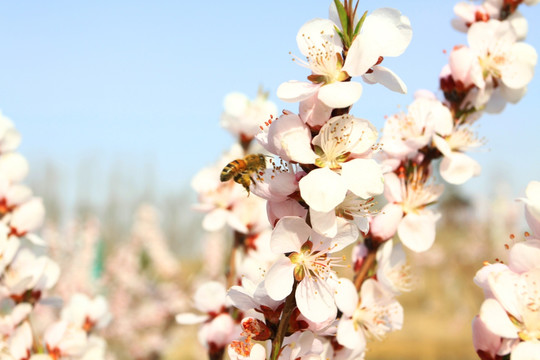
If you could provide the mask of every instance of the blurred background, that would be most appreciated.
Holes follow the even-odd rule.
[[[279,102],[274,92],[282,81],[305,78],[306,71],[292,62],[289,53],[298,54],[295,37],[300,25],[315,17],[327,17],[329,1],[311,0],[253,2],[248,0],[199,2],[157,1],[113,1],[74,2],[66,1],[3,2],[0,13],[0,105],[3,114],[12,119],[24,139],[20,151],[30,162],[29,185],[44,199],[48,215],[48,237],[73,244],[68,250],[58,244],[58,258],[67,257],[85,248],[78,239],[93,246],[99,258],[88,264],[93,279],[99,279],[113,263],[133,265],[133,271],[145,274],[150,290],[142,285],[133,285],[142,295],[159,299],[154,307],[140,303],[142,317],[152,317],[175,290],[179,304],[168,304],[158,325],[141,323],[140,330],[156,325],[162,333],[171,330],[170,341],[164,345],[160,336],[148,335],[148,348],[166,348],[170,358],[198,359],[193,343],[195,329],[181,329],[172,323],[169,315],[187,303],[201,263],[192,259],[201,254],[201,216],[190,209],[196,198],[189,181],[200,169],[213,163],[236,140],[218,126],[225,94],[239,90],[253,99],[261,85],[280,109],[297,110],[296,105]],[[540,80],[532,79],[527,96],[517,105],[509,105],[500,115],[486,115],[479,121],[478,132],[488,143],[472,156],[482,165],[483,174],[458,188],[447,187],[446,196],[439,206],[445,215],[439,223],[437,244],[424,256],[412,259],[417,277],[417,290],[401,298],[405,309],[405,328],[381,343],[374,343],[370,359],[475,359],[470,338],[470,323],[483,297],[471,279],[484,260],[491,261],[501,253],[510,233],[520,234],[525,231],[521,207],[512,200],[523,195],[527,182],[540,178],[540,168],[535,160],[538,154]],[[398,8],[411,19],[414,34],[411,44],[402,57],[385,59],[385,64],[404,80],[410,92],[406,95],[395,94],[378,85],[364,87],[364,94],[352,111],[355,116],[368,119],[382,129],[384,116],[406,109],[417,89],[438,90],[438,75],[454,45],[467,43],[465,34],[457,33],[450,25],[455,1],[364,1],[359,2],[361,11],[385,6]],[[540,50],[540,8],[521,7],[529,23],[528,43]],[[141,223],[151,225],[163,245],[161,250],[145,248],[146,236],[136,235]],[[172,255],[168,269],[153,270],[152,259]],[[112,345],[122,359],[136,358],[125,347],[129,340]],[[131,246],[132,258],[115,258],[120,250]],[[118,295],[117,306],[129,306],[129,300]],[[164,279],[175,286],[157,284]]]

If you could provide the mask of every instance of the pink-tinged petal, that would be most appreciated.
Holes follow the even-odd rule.
[[[365,199],[381,194],[384,189],[384,181],[381,167],[375,160],[369,159],[355,159],[342,164],[342,177],[348,189],[358,196]]]
[[[312,227],[316,232],[327,237],[334,237],[337,233],[337,218],[334,210],[327,212],[321,212],[311,209],[309,213]]]
[[[399,225],[403,217],[402,205],[390,203],[385,205],[379,214],[374,217],[370,225],[370,232],[374,237],[383,241],[387,240],[393,237],[396,233]]]
[[[501,72],[502,81],[507,86],[514,89],[518,89],[524,87],[532,80],[534,73],[534,67],[537,62],[537,54],[535,49],[531,45],[521,42],[513,44],[509,57],[516,59],[512,64],[502,67]]]
[[[357,330],[352,320],[348,319],[343,319],[338,323],[337,336],[336,334],[338,343],[350,349],[365,348],[366,342],[364,335],[360,329]]]
[[[456,152],[452,152],[451,156],[445,156],[441,162],[440,167],[440,172],[443,179],[449,183],[456,185],[463,184],[471,178],[480,174],[481,170],[479,163],[470,157],[462,153]]]
[[[411,250],[419,253],[428,250],[432,245],[435,239],[435,224],[439,217],[440,216],[433,214],[431,211],[423,209],[416,213],[412,212],[405,215],[398,227],[398,234],[403,244],[404,245]]]
[[[511,355],[510,360],[540,360],[540,342],[526,341],[519,343],[512,351]]]
[[[301,163],[313,163],[317,157],[311,148],[311,133],[309,127],[295,114],[286,114],[273,121],[268,131],[268,150],[288,161],[293,161]]]
[[[276,253],[286,253],[299,251],[301,247],[308,239],[311,233],[312,229],[308,226],[303,218],[292,216],[287,216],[279,220],[272,232],[270,243],[272,251]]]
[[[319,100],[317,95],[313,95],[313,96],[307,99],[300,102],[299,107],[299,115],[302,120],[303,121],[310,126],[316,128],[321,127],[329,120],[331,116],[332,108],[326,105],[321,101]]]
[[[286,216],[297,216],[305,219],[307,215],[307,209],[298,203],[298,201],[292,199],[288,199],[280,202],[276,202],[269,200],[267,203],[267,212],[269,223],[273,226],[282,218]]]
[[[336,82],[322,86],[318,93],[318,99],[330,108],[346,108],[353,104],[360,99],[362,92],[362,86],[360,83],[352,81],[348,81],[346,82]]]
[[[472,64],[477,61],[477,55],[468,47],[464,46],[454,50],[450,53],[449,60],[449,64],[452,76],[455,81],[461,81],[465,87],[473,83],[472,72]]]
[[[384,194],[386,199],[390,202],[395,202],[400,203],[403,201],[402,192],[402,187],[401,182],[396,173],[392,172],[384,174]]]
[[[472,337],[473,345],[477,353],[481,351],[490,355],[494,360],[501,345],[502,340],[500,336],[493,334],[486,326],[478,316],[473,319],[472,326]]]
[[[302,197],[310,207],[316,210],[316,211],[325,212],[331,211],[345,199],[347,188],[341,176],[326,167],[313,170],[299,181],[300,192]]]
[[[291,293],[294,281],[293,270],[294,272],[295,265],[291,263],[290,259],[284,256],[275,262],[266,274],[264,282],[264,287],[272,300],[281,300],[288,296]]]
[[[333,291],[326,281],[306,276],[298,285],[295,296],[296,301],[299,311],[309,320],[316,322],[321,322],[336,316],[337,310],[334,300]]]
[[[408,46],[412,38],[412,30],[410,22],[408,18],[402,14],[399,10],[391,8],[380,8],[375,10],[367,16],[361,30],[361,34],[371,39],[372,42],[378,46],[380,52],[378,56],[398,56],[402,54]]]
[[[349,279],[345,278],[340,278],[336,287],[334,296],[336,305],[342,312],[345,316],[351,317],[356,309],[358,305],[359,296],[355,286]]]
[[[198,315],[191,313],[182,313],[175,316],[175,319],[177,323],[185,325],[199,324],[204,322],[209,318],[208,315]]]
[[[321,86],[319,84],[315,84],[293,80],[280,84],[277,90],[277,97],[286,102],[297,102],[305,100],[316,94],[318,90]]]
[[[341,42],[339,36],[335,30],[335,24],[331,20],[316,18],[305,23],[299,30],[296,37],[298,47],[302,54],[307,57],[313,57],[317,55],[319,49],[328,51],[329,47],[333,47],[333,49],[336,53],[340,53],[342,51]]]
[[[272,167],[266,169],[261,176],[263,180],[257,182],[257,185],[252,188],[252,193],[266,200],[281,201],[286,200],[290,194],[298,190],[298,183],[296,180],[296,174],[290,172],[277,171]]]
[[[540,267],[540,240],[532,239],[514,244],[510,250],[508,263],[511,270],[515,272],[520,273],[526,272],[535,268]]]
[[[509,318],[505,310],[497,300],[493,299],[486,299],[483,303],[480,309],[479,317],[487,329],[495,335],[506,338],[518,338],[517,329]]]
[[[407,94],[407,87],[405,83],[393,72],[389,69],[385,67],[381,66],[373,66],[372,68],[373,72],[364,74],[363,77],[368,83],[378,83],[384,86],[390,90],[396,92],[403,94]]]
[[[515,273],[508,269],[507,271],[493,272],[488,276],[488,282],[491,290],[494,296],[505,311],[515,317],[518,321],[522,321],[522,311],[520,296],[516,290],[518,288],[523,284],[523,279],[520,278],[520,275]]]

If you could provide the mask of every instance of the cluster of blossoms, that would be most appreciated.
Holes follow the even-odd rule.
[[[58,281],[60,274],[60,266],[46,255],[38,255],[46,244],[35,232],[43,223],[45,210],[41,199],[33,196],[29,188],[20,183],[27,175],[28,167],[26,159],[15,151],[20,143],[21,137],[10,120],[0,114],[0,299],[2,311],[1,318],[0,358],[7,360],[105,359],[105,341],[94,332],[106,326],[110,320],[107,303],[103,297],[99,296],[93,299],[82,293],[75,293],[61,309],[60,319],[45,327],[42,338],[34,331],[36,327],[30,320],[32,314],[41,314],[44,304],[54,305],[60,302],[54,298],[46,297],[47,293]]]
[[[367,349],[367,340],[383,338],[389,332],[402,329],[403,309],[395,296],[411,289],[409,267],[401,244],[415,252],[428,251],[435,239],[435,226],[439,215],[426,207],[437,201],[444,189],[434,181],[434,162],[439,159],[441,177],[451,184],[461,184],[481,172],[478,163],[463,152],[483,144],[471,127],[484,111],[502,110],[506,101],[517,102],[524,94],[536,63],[536,53],[532,47],[517,41],[519,37],[508,19],[517,9],[500,1],[499,19],[480,17],[466,24],[471,48],[456,47],[440,77],[444,102],[430,92],[419,92],[407,112],[389,116],[381,136],[370,121],[350,115],[351,108],[361,97],[364,85],[351,79],[360,76],[368,84],[379,83],[393,91],[404,93],[408,90],[396,73],[381,65],[387,56],[400,56],[413,38],[409,19],[398,10],[385,8],[360,16],[352,2],[335,0],[330,8],[329,19],[315,19],[303,24],[296,37],[299,50],[307,60],[293,59],[311,71],[307,82],[289,81],[279,86],[276,94],[284,101],[300,103],[298,113],[284,110],[278,118],[268,112],[260,132],[243,133],[242,129],[254,129],[247,125],[230,126],[233,117],[227,107],[232,101],[228,98],[223,122],[237,136],[239,143],[214,167],[203,170],[192,182],[199,195],[198,209],[206,212],[202,227],[210,231],[220,231],[227,225],[235,231],[227,273],[227,286],[215,281],[201,285],[194,296],[195,305],[203,314],[183,313],[176,318],[179,323],[203,323],[198,335],[212,359],[221,358],[226,347],[230,359],[362,359]],[[260,112],[272,106],[244,100],[245,105],[233,112],[240,123],[259,119]],[[218,182],[220,168],[222,181],[229,179],[222,174],[233,172],[235,180],[256,196],[246,197],[243,189],[232,182]],[[383,194],[388,202],[380,211],[374,210],[374,197]],[[255,147],[260,145],[266,153],[253,162],[245,154],[262,151]],[[335,271],[341,267],[349,267],[354,273],[351,280]],[[351,244],[353,248],[350,263],[342,254]],[[462,5],[458,5],[455,13],[463,15]],[[466,57],[457,52],[468,48]],[[392,240],[397,233],[400,243]]]
[[[528,184],[526,192],[526,198],[521,199],[525,204],[525,211],[527,222],[533,234],[526,232],[524,241],[516,241],[515,236],[510,235],[514,242],[511,246],[507,245],[508,255],[506,263],[499,259],[493,264],[486,263],[484,267],[478,271],[474,279],[475,283],[483,289],[486,298],[481,306],[479,315],[473,320],[473,343],[480,358],[484,360],[492,360],[501,359],[509,354],[510,360],[540,359],[540,182],[534,181]]]

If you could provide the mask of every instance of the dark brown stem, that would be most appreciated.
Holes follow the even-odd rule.
[[[282,344],[288,328],[290,318],[296,306],[295,295],[297,285],[297,281],[295,279],[293,286],[292,291],[286,299],[284,307],[282,312],[281,317],[276,334],[272,342],[272,351],[270,359],[273,360],[277,360],[279,356],[282,346]]]
[[[235,284],[236,280],[236,255],[239,248],[243,245],[245,238],[245,234],[235,231],[234,236],[233,242],[230,254],[228,268],[226,272],[227,284],[227,288],[229,288]]]
[[[354,280],[355,288],[359,291],[369,272],[374,266],[377,252],[377,248],[369,250],[359,270],[356,274]]]

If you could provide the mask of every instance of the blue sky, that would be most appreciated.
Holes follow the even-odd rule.
[[[60,168],[63,192],[73,193],[79,167],[92,166],[91,188],[98,192],[106,186],[112,170],[120,168],[130,176],[142,178],[152,168],[158,192],[183,189],[199,169],[215,160],[234,140],[218,126],[223,98],[230,91],[241,91],[254,98],[259,85],[263,85],[280,108],[296,109],[296,104],[283,104],[275,96],[276,87],[286,80],[306,78],[306,70],[292,63],[289,51],[299,54],[294,38],[301,24],[315,17],[326,17],[329,1],[316,0],[230,1],[79,1],[46,1],[4,2],[0,11],[0,110],[15,122],[23,137],[21,151],[29,160],[34,172],[50,159]],[[402,57],[385,59],[385,64],[402,77],[409,89],[408,95],[395,94],[379,86],[365,86],[363,96],[353,109],[355,116],[369,119],[379,128],[383,126],[384,117],[406,107],[416,89],[438,90],[438,73],[448,59],[442,52],[466,41],[466,36],[451,29],[453,0],[361,1],[359,9],[370,10],[385,6],[398,8],[411,19],[414,34],[411,44]],[[488,140],[485,151],[472,154],[483,165],[483,175],[464,186],[468,192],[487,193],[495,176],[511,181],[515,194],[522,194],[527,181],[540,178],[538,135],[540,131],[540,80],[537,76],[529,86],[529,93],[520,104],[508,107],[501,115],[483,117],[478,132]],[[529,33],[527,41],[540,50],[540,7],[524,7],[523,12],[529,21]]]

